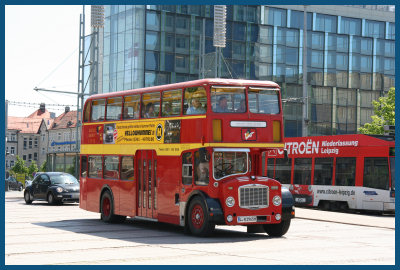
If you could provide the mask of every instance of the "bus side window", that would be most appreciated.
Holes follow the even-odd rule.
[[[192,153],[190,152],[186,153],[185,152],[182,156],[182,184],[186,185],[190,185],[192,184],[193,172],[192,157]]]
[[[125,156],[121,157],[121,180],[134,180],[134,158],[131,156]]]
[[[106,120],[119,120],[121,119],[122,103],[122,97],[117,97],[113,98],[108,98],[107,101]]]
[[[89,156],[88,159],[89,160],[88,177],[93,178],[102,178],[102,156]]]
[[[145,118],[155,118],[159,116],[160,108],[160,95],[159,91],[154,93],[144,94],[142,96],[142,103],[143,101],[142,108],[142,117]]]
[[[140,95],[134,95],[132,96],[128,96],[124,97],[124,100],[123,119],[137,119],[139,118],[140,104]]]
[[[87,156],[81,156],[81,177],[85,177],[83,178],[87,177]]]
[[[93,100],[92,105],[91,121],[101,121],[105,119],[105,100],[103,99],[99,99],[101,100]]]
[[[209,181],[209,163],[202,157],[201,156],[199,151],[196,151],[195,154],[195,168],[194,172],[195,184],[204,186],[208,185]]]
[[[162,94],[162,116],[170,116],[179,115],[181,114],[182,94],[182,90],[178,89],[180,90],[176,90],[164,91]]]
[[[88,103],[87,101],[84,111],[84,122],[89,122],[90,120],[91,105],[91,101],[89,101]]]
[[[119,157],[117,156],[105,156],[104,159],[104,179],[119,179]]]

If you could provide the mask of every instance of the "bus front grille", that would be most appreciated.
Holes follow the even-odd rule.
[[[247,185],[239,187],[239,207],[244,208],[249,208],[253,209],[264,208],[268,207],[268,203],[269,191],[268,186],[261,185],[257,184],[253,184],[251,185]]]

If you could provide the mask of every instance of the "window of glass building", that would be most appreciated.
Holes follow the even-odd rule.
[[[388,39],[390,39],[394,40],[395,38],[395,24],[393,23],[389,23],[388,30]]]
[[[171,116],[180,115],[181,111],[182,97],[182,90],[178,89],[180,90],[176,90],[164,91],[162,94],[162,116]]]
[[[175,68],[176,72],[181,72],[188,73],[189,69],[189,56],[187,55],[177,55],[179,54],[175,55]]]
[[[388,157],[365,157],[364,160],[364,173],[363,186],[366,187],[379,189],[388,190],[389,188],[389,172]]]
[[[146,51],[145,66],[146,69],[149,70],[159,70],[159,54],[158,52]]]
[[[390,41],[386,40],[385,43],[384,52],[384,56],[389,57],[395,57],[395,43],[394,41]]]
[[[304,29],[304,12],[299,11],[291,10],[290,16],[290,27],[293,28]],[[312,28],[312,13],[307,13],[307,30],[311,30]]]
[[[153,11],[147,11],[146,14],[146,29],[151,30],[159,31],[160,29],[160,16],[157,12]]]
[[[275,168],[275,179],[279,181],[280,183],[285,184],[290,184],[291,182],[291,175],[292,159],[290,158],[286,159],[282,158],[278,158],[276,159]]]
[[[307,47],[310,48],[318,50],[323,50],[324,48],[324,34],[322,33],[316,32],[312,32],[311,35],[308,35],[308,42]]]
[[[361,36],[361,19],[342,17],[341,16],[340,28],[340,32],[343,34],[354,35]]]
[[[186,88],[184,92],[184,114],[188,115],[195,114],[205,114],[207,109],[207,96],[206,91],[204,87],[192,87],[190,88]]]
[[[368,55],[372,55],[372,51],[373,41],[371,38],[361,38],[361,44],[360,53],[363,54]]]
[[[154,92],[156,93],[152,93],[144,94],[142,96],[142,117],[145,118],[154,118],[159,116],[160,106],[160,93],[158,92]]]
[[[336,158],[336,166],[335,185],[338,186],[354,186],[355,184],[356,162],[356,158],[354,157],[340,157]]]
[[[146,49],[149,50],[160,50],[160,37],[158,32],[147,31],[146,34]]]
[[[108,98],[107,101],[107,107],[106,120],[117,120],[121,119],[122,105],[122,97],[116,97],[114,98]]]
[[[124,108],[123,119],[137,119],[139,118],[140,104],[140,95],[134,95],[132,96],[128,96],[124,97]]]
[[[314,173],[314,185],[332,185],[333,171],[333,158],[315,158]]]
[[[385,36],[385,23],[376,21],[366,20],[365,23],[365,36],[369,37],[378,38],[384,38]]]
[[[232,30],[233,32],[233,37],[231,37],[235,40],[241,41],[245,41],[246,39],[246,25],[243,23],[235,22],[234,21]]]
[[[181,15],[177,15],[176,17],[175,24],[175,28],[177,33],[185,34],[189,34],[190,28],[190,22],[189,17]]]
[[[287,17],[287,10],[283,9],[273,8],[269,7],[265,7],[264,16],[264,22],[267,24],[275,26],[281,26],[286,27]]]
[[[259,32],[259,42],[261,43],[268,44],[272,44],[273,40],[273,27],[269,26],[260,25]]]
[[[336,41],[337,47],[337,51],[340,52],[348,53],[349,47],[349,36],[339,35],[337,35],[337,43]]]
[[[181,35],[176,35],[175,47],[176,47],[175,49],[177,53],[189,53],[190,41],[189,36]]]
[[[92,106],[91,121],[99,121],[104,120],[105,112],[105,100],[103,99],[99,99],[101,100],[93,100],[92,102]]]
[[[295,158],[294,161],[294,169],[293,180],[293,184],[307,185],[311,185],[311,177],[312,159],[310,158]]]
[[[337,17],[335,16],[320,14],[317,13],[316,16],[316,20],[315,25],[316,31],[320,31],[336,33],[337,31]]]

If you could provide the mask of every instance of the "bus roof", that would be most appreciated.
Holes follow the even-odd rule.
[[[210,84],[215,85],[234,85],[238,86],[243,85],[254,87],[267,87],[281,89],[277,83],[270,81],[255,80],[233,79],[208,78],[204,79],[182,82],[178,83],[155,86],[115,92],[110,93],[96,94],[89,97],[88,99],[96,99],[109,97],[122,96],[139,93],[165,90],[181,89],[184,88]]]

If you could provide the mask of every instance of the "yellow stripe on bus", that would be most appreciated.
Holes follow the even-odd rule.
[[[167,121],[174,120],[193,119],[202,119],[206,118],[206,115],[198,115],[194,116],[188,116],[176,117],[172,117],[164,118],[166,117],[154,118],[143,118],[139,120],[140,119],[130,119],[114,121],[107,121],[97,122],[83,123],[84,127],[86,124],[87,126],[94,125],[104,124],[121,123],[126,123],[138,122],[161,121]]]
[[[202,145],[201,143],[193,144],[183,144],[145,144],[123,145],[105,144],[101,145],[97,144],[85,144],[81,145],[81,154],[88,155],[134,155],[137,150],[155,150],[158,156],[180,156],[183,151],[205,147],[214,147],[237,148],[283,148],[285,144],[281,143],[254,143],[250,144],[240,143],[210,143]]]

